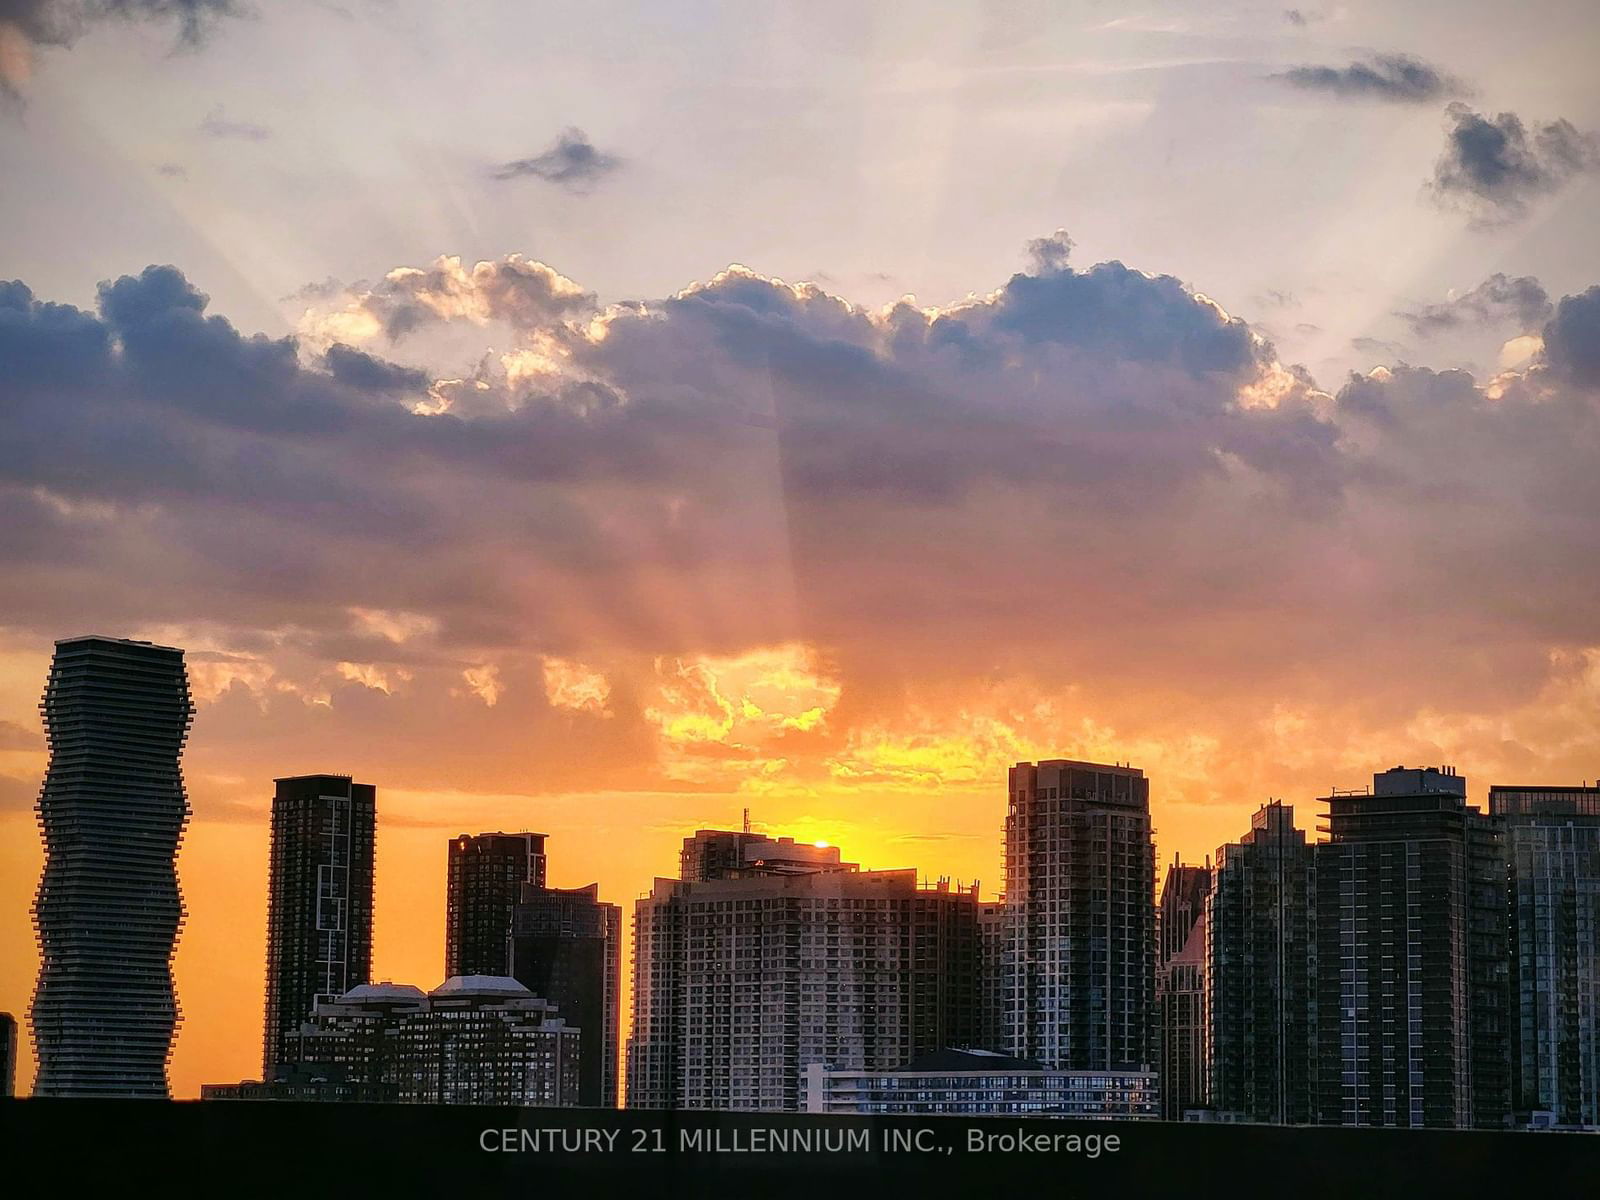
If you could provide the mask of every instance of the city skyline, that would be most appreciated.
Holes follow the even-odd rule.
[[[1578,786],[1600,773],[1600,98],[1594,0],[1272,3],[955,0],[950,4],[603,0],[575,9],[492,0],[270,5],[218,0],[26,0],[0,6],[0,1008],[24,1018],[40,967],[29,912],[45,861],[34,812],[48,752],[38,707],[57,637],[97,632],[184,649],[195,722],[182,764],[190,814],[176,871],[188,914],[172,965],[184,1018],[169,1070],[176,1095],[259,1073],[273,780],[324,772],[378,787],[370,974],[429,988],[446,978],[449,840],[499,830],[547,835],[551,891],[588,889],[627,913],[695,830],[744,830],[837,847],[858,866],[1002,887],[1007,771],[1046,760],[1134,764],[1148,780],[1156,866],[1237,845],[1263,801],[1306,806],[1391,764],[1456,764],[1484,812],[1488,787]],[[1519,946],[1543,946],[1554,836],[1533,820],[1517,836],[1531,873]],[[1516,1035],[1543,1080],[1557,1017],[1547,1014]],[[1011,937],[992,908],[979,926],[986,955]]]
[[[1167,911],[1174,898],[1168,893],[1175,879],[1185,879],[1183,886],[1188,887],[1186,872],[1192,873],[1200,869],[1181,866],[1181,854],[1176,856],[1174,866],[1169,870],[1166,885],[1158,889],[1153,869],[1157,851],[1149,833],[1149,781],[1140,770],[1120,761],[1113,765],[1065,760],[1042,760],[1038,763],[1018,763],[1011,768],[1006,802],[1012,813],[1007,835],[1007,856],[1015,873],[1019,861],[1031,860],[1037,872],[1040,863],[1054,863],[1062,853],[1057,846],[1064,848],[1072,843],[1064,840],[1057,844],[1056,838],[1068,828],[1062,825],[1061,832],[1043,832],[1054,828],[1053,823],[1066,820],[1068,813],[1081,811],[1089,820],[1102,822],[1107,830],[1114,828],[1127,830],[1116,835],[1127,840],[1127,850],[1113,850],[1103,864],[1097,859],[1082,859],[1086,863],[1092,861],[1100,864],[1090,870],[1099,870],[1105,882],[1112,881],[1120,873],[1121,867],[1106,873],[1106,865],[1117,865],[1125,854],[1133,876],[1143,876],[1142,880],[1135,878],[1130,897],[1142,892],[1148,892],[1144,931],[1130,940],[1129,944],[1148,942],[1143,968],[1132,966],[1133,978],[1142,969],[1153,973],[1139,986],[1144,997],[1131,1005],[1122,1019],[1144,1024],[1137,1038],[1146,1039],[1132,1058],[1119,1058],[1110,1048],[1117,1043],[1102,1042],[1100,1034],[1093,1032],[1101,1022],[1107,1022],[1107,1028],[1114,1028],[1116,1018],[1086,1010],[1079,1015],[1088,1019],[1073,1036],[1075,1040],[1069,1044],[1061,1034],[1049,1034],[1057,1053],[1040,1056],[1059,1068],[1081,1070],[1173,1070],[1175,1061],[1169,1057],[1163,1038],[1168,1027],[1160,980],[1164,979],[1167,956],[1176,952],[1189,934],[1163,929],[1155,919],[1158,913]],[[981,913],[984,909],[975,883],[970,890],[948,891],[949,877],[940,877],[935,890],[925,891],[920,889],[933,887],[924,868],[918,866],[902,869],[862,868],[855,862],[841,862],[841,848],[825,842],[797,843],[789,836],[775,837],[753,830],[748,808],[743,816],[742,831],[701,829],[683,837],[677,856],[677,876],[654,876],[654,893],[641,893],[640,905],[655,904],[661,897],[694,894],[681,889],[697,881],[714,880],[732,882],[735,888],[727,895],[741,895],[753,885],[758,889],[752,895],[761,894],[761,884],[743,885],[736,882],[747,877],[756,880],[764,879],[775,885],[785,878],[802,885],[809,878],[821,881],[830,877],[844,879],[855,878],[858,871],[863,871],[861,878],[864,883],[900,878],[903,886],[910,886],[916,894],[932,898],[936,895],[952,900],[962,897],[971,902],[967,919],[970,923],[961,952],[973,973],[972,979],[961,985],[963,989],[956,1008],[950,1010],[954,1023],[950,1028],[963,1030],[961,1034],[952,1038],[940,1037],[922,1046],[923,1054],[937,1050],[942,1042],[957,1046],[971,1046],[980,1053],[1000,1053],[999,1047],[980,1046],[990,1021],[982,1006],[989,1002],[985,974],[995,972],[997,964],[1005,964],[996,985],[1013,989],[1029,976],[1010,974],[1015,970],[1009,963],[1015,960],[1015,948],[1025,942],[1029,936],[1023,932],[1034,918],[1031,914],[1036,910],[1054,909],[1054,905],[1027,901],[1028,888],[1024,885],[1019,891],[1025,898],[1021,904],[1013,903],[1008,910],[1003,900],[1000,907],[1002,927],[994,950],[990,950],[981,926]],[[332,861],[349,864],[360,869],[364,852],[369,861],[380,839],[373,839],[369,828],[363,843],[360,827],[362,818],[348,813],[341,819],[335,820],[336,812],[322,817],[309,816],[317,804],[338,806],[337,796],[346,796],[345,804],[350,806],[358,793],[366,797],[366,811],[376,816],[376,807],[373,802],[377,790],[371,784],[353,784],[349,776],[314,774],[297,777],[281,777],[276,780],[273,844],[283,846],[286,854],[290,845],[303,844],[304,848],[298,857],[283,857],[283,863],[296,862],[301,868],[297,874],[285,874],[285,881],[306,876],[305,864],[329,853],[327,835],[342,835],[349,843],[344,852],[336,855]],[[512,906],[519,912],[531,901],[544,902],[542,898],[550,897],[563,902],[596,906],[596,884],[584,889],[557,890],[544,887],[548,857],[546,852],[547,834],[493,832],[458,836],[448,839],[447,848],[450,899],[447,906],[447,923],[466,915],[462,905],[468,893],[463,892],[459,898],[453,890],[468,886],[458,864],[461,856],[475,846],[495,854],[495,848],[511,842],[520,846],[520,864],[508,863],[510,870],[499,868],[494,877],[520,875],[526,880],[521,885],[521,902]],[[1349,822],[1355,818],[1349,815],[1338,817],[1340,810],[1350,814],[1362,812],[1359,802],[1364,799],[1387,803],[1383,798],[1389,793],[1414,791],[1419,798],[1437,793],[1454,798],[1451,803],[1459,804],[1467,797],[1467,783],[1453,767],[1413,769],[1394,767],[1387,771],[1374,773],[1372,787],[1333,789],[1329,795],[1319,798],[1315,803],[1331,805],[1334,819]],[[610,965],[600,966],[599,962],[578,968],[580,972],[597,970],[601,972],[596,978],[611,978],[620,989],[620,993],[613,992],[606,1003],[612,1015],[606,1016],[600,1026],[605,1056],[602,1077],[621,1082],[622,1071],[617,1056],[632,1043],[631,1019],[619,1023],[614,1015],[618,1005],[626,1013],[635,1003],[632,994],[636,981],[628,980],[625,973],[619,972],[619,961],[627,956],[620,950],[620,927],[614,914],[608,932],[600,935],[610,939],[612,948],[604,954]],[[1566,796],[1593,796],[1597,792],[1586,785],[1579,787],[1553,785],[1521,785],[1491,784],[1488,789],[1497,811],[1513,812],[1519,796],[1551,799]],[[1033,1011],[1033,1004],[1020,1011],[1015,1008],[1014,997],[1006,999],[997,992],[1003,1011],[993,1015],[998,1022],[993,1028],[1001,1034],[1001,1043],[1009,1048],[1007,1052],[1037,1044],[1038,1030],[1050,1028],[1048,1021],[1042,1024],[1038,1017],[1027,1018],[1028,1024],[1016,1025],[1014,1017],[1006,1017],[1006,1012]],[[507,926],[503,952],[507,969],[496,973],[508,977],[518,952],[513,946],[513,923],[519,935],[522,931],[522,917],[518,917],[514,923],[500,896],[503,885],[480,893],[474,888],[471,894],[484,896],[478,903],[490,906],[481,916],[469,919],[496,921],[504,920]],[[148,652],[175,658],[182,675],[182,651],[143,643],[100,638],[81,637],[65,639],[57,645],[71,648],[75,646],[104,647],[124,653]],[[572,1013],[552,999],[564,987],[577,987],[568,999],[567,1009],[573,1004],[587,1006],[595,1002],[594,983],[556,983],[557,993],[551,993],[549,986],[528,994],[538,996],[542,1004],[551,1005],[554,1012],[581,1030],[588,1024],[574,1021]],[[1292,809],[1272,800],[1259,808],[1251,820],[1251,833],[1259,844],[1261,829],[1272,828],[1274,839],[1281,839],[1283,830],[1292,830]],[[337,962],[328,967],[318,963],[317,971],[331,979],[330,970],[336,971],[341,977],[349,971],[349,983],[366,985],[369,979],[380,979],[379,988],[391,987],[390,977],[362,971],[360,965],[346,967],[347,950],[340,949]],[[267,1003],[267,1033],[269,1046],[275,1022],[283,1019],[274,1017],[272,984],[281,978],[272,965],[284,952],[276,941],[269,943]],[[293,905],[296,888],[290,886],[286,892],[277,877],[285,868],[274,867],[273,877],[267,880],[269,898],[273,905]],[[1048,969],[1041,976],[1052,988],[1061,987],[1063,998],[1072,995],[1074,973],[1082,969],[1069,965],[1065,975],[1060,970]],[[1510,1112],[1507,1081],[1518,1069],[1510,1057],[1499,1067],[1502,1111]],[[360,896],[342,900],[340,907],[341,920],[337,923],[343,937],[349,938],[349,917],[344,914],[360,910]],[[348,991],[348,986],[320,990],[316,1002],[336,1005]],[[1490,819],[1480,810],[1469,809],[1467,819],[1471,829],[1490,830]],[[1592,1073],[1593,1040],[1588,1032],[1584,1033],[1584,1070]],[[1484,893],[1475,903],[1486,903],[1490,914],[1502,911],[1504,897],[1495,900],[1490,893]],[[362,919],[358,914],[355,918],[358,928],[356,936],[359,952],[368,954],[371,937],[370,927],[364,931],[365,943],[360,942],[363,933],[359,928]],[[1217,850],[1219,868],[1230,861],[1229,854],[1238,855],[1239,847],[1235,845],[1220,845]],[[1217,977],[1213,974],[1218,961],[1213,957],[1201,977],[1208,989],[1214,985]],[[1047,837],[1050,848],[1048,857],[1040,859],[1038,850],[1028,852],[1030,839],[1038,839],[1042,848]],[[1070,867],[1077,860],[1075,851],[1067,851],[1061,861],[1068,865],[1069,875],[1062,876],[1063,881],[1078,878],[1069,871],[1084,869]],[[1561,1111],[1579,1111],[1573,1106],[1592,1105],[1593,1101],[1564,1098]],[[1315,845],[1330,853],[1334,848],[1326,838],[1316,843],[1305,841],[1298,843],[1308,852]],[[1214,1093],[1207,1108],[1227,1113],[1233,1111],[1229,1103],[1221,1103]],[[364,885],[343,885],[330,894],[347,897],[352,886],[358,891]],[[1208,1048],[1212,1058],[1209,1075],[1218,1071],[1217,1046]],[[800,1083],[798,1077],[788,1081],[787,1090],[796,1093],[791,1102],[800,1095]],[[457,981],[446,960],[442,986]],[[1573,994],[1572,1003],[1588,1003],[1589,992],[1581,990]],[[1045,888],[1039,895],[1047,899],[1055,894],[1048,889],[1055,886],[1047,873]],[[607,1087],[611,1084],[597,1085],[586,1083],[584,1103],[593,1103],[593,1093],[587,1090],[594,1086]],[[1575,951],[1580,955],[1591,955],[1593,950],[1580,940]],[[571,917],[564,917],[549,929],[566,929],[571,922]],[[1553,1044],[1547,1050],[1541,1042],[1540,1050],[1523,1050],[1523,1054],[1554,1053]],[[326,926],[319,910],[315,915],[308,910],[304,920],[314,915],[317,927]],[[1194,898],[1188,898],[1177,902],[1185,906],[1185,912],[1194,912]],[[1210,904],[1211,891],[1207,884],[1197,895]],[[615,914],[619,911],[615,905],[601,904],[594,911],[609,911]],[[1108,834],[1103,833],[1090,837],[1086,847],[1092,850],[1096,842]],[[546,955],[550,950],[531,950],[531,943],[520,952]],[[493,975],[474,975],[472,979],[495,983]],[[896,1067],[898,1063],[892,1055],[879,1069]],[[1171,949],[1166,946],[1163,940],[1170,936],[1179,939]],[[1326,895],[1331,898],[1337,894],[1336,872],[1330,879],[1335,891]],[[1380,949],[1375,942],[1370,951],[1362,948],[1361,953],[1380,954]],[[184,704],[189,705],[186,680],[182,680]],[[1528,1073],[1535,1070],[1527,1064],[1535,1060],[1525,1059],[1521,1069]],[[1515,1045],[1504,1031],[1506,1049],[1512,1051]],[[1142,867],[1136,864],[1147,854],[1151,860]],[[272,1076],[272,1065],[269,1061],[269,1070],[261,1073],[264,1079]],[[584,1007],[585,1015],[606,1011]],[[1332,1102],[1324,1100],[1323,1108],[1333,1112]],[[1059,792],[1062,803],[1057,817],[1056,798]],[[483,965],[498,967],[500,960],[491,960]],[[628,928],[628,942],[633,942],[634,929]],[[355,838],[351,840],[351,821],[356,825]],[[1388,903],[1375,897],[1372,902],[1375,906]],[[1237,951],[1229,949],[1222,952],[1232,957],[1237,955]],[[1019,808],[1030,814],[1024,819],[1018,816]],[[293,1072],[302,1069],[286,1059]],[[1501,945],[1504,950],[1505,929],[1501,929]],[[1255,1016],[1256,1021],[1263,1020],[1259,1006]],[[1577,932],[1580,938],[1585,936],[1586,925]],[[939,1000],[941,1006],[952,1003],[949,998]],[[937,1018],[942,1029],[946,1017],[942,1015]],[[1272,1099],[1266,1112],[1270,1112],[1277,1101]],[[1073,798],[1071,809],[1065,802],[1069,795]],[[619,1087],[614,1102],[622,1102]],[[1541,1020],[1545,1018],[1528,1015],[1527,1020]],[[637,954],[637,948],[630,945],[629,954]],[[1370,815],[1359,819],[1370,823],[1373,819]],[[1447,869],[1458,872],[1463,869],[1458,865]],[[1205,922],[1201,920],[1200,927],[1205,938]],[[1552,951],[1548,944],[1542,952],[1547,955]],[[1323,937],[1330,936],[1328,928],[1323,927]],[[1522,986],[1525,992],[1532,985],[1525,982]],[[298,1028],[300,1021],[290,1021],[293,1027]],[[580,925],[587,930],[588,917]],[[1192,921],[1194,917],[1185,915],[1184,922]],[[1046,866],[1046,872],[1057,870],[1052,866]],[[1529,1088],[1538,1088],[1538,1083],[1529,1083]],[[1218,1086],[1215,1079],[1209,1081],[1212,1087]],[[1545,933],[1537,936],[1548,938],[1553,934]],[[560,979],[577,979],[563,974]],[[363,868],[369,872],[366,878],[371,879],[370,867]],[[531,981],[523,978],[517,986]],[[940,932],[939,937],[949,936],[948,932]],[[189,719],[185,707],[184,724]],[[1209,867],[1201,873],[1209,877]],[[570,971],[571,967],[562,967],[561,972]],[[231,1085],[224,1085],[221,1090],[226,1092]],[[535,971],[548,971],[547,965]],[[1548,1074],[1544,1087],[1550,1087]],[[1463,1113],[1470,1114],[1470,1103]],[[1591,887],[1596,876],[1590,874]],[[1331,977],[1324,975],[1325,986]],[[534,927],[530,924],[526,929],[531,933]],[[1131,1036],[1125,1032],[1119,1036],[1126,1038]],[[1586,1107],[1581,1110],[1587,1114],[1591,1109]],[[838,1068],[848,1072],[848,1065]],[[1113,792],[1112,783],[1117,783],[1117,789]],[[940,950],[941,957],[950,951]],[[484,946],[495,940],[491,936]],[[1482,835],[1469,833],[1468,838]],[[511,985],[512,979],[501,979]],[[1330,1045],[1338,1044],[1336,1036]],[[1415,779],[1423,782],[1407,784]],[[1557,870],[1573,870],[1571,866]],[[1240,976],[1237,981],[1242,983],[1245,977]],[[1187,1052],[1192,1061],[1193,1050]],[[322,846],[320,853],[313,846]],[[541,930],[545,919],[540,917]],[[181,1008],[181,999],[174,1012]],[[319,894],[327,889],[318,887]],[[1336,971],[1331,979],[1338,979]],[[1274,1003],[1269,995],[1267,1003]],[[1472,1123],[1468,1115],[1465,1123]],[[1340,841],[1335,835],[1333,843]],[[1589,964],[1587,956],[1582,961]],[[622,922],[623,927],[632,923]],[[1042,933],[1047,926],[1040,926]],[[291,836],[290,829],[297,831]],[[1245,1028],[1249,1027],[1247,1016]]]

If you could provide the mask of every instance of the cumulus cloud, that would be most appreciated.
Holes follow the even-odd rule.
[[[556,657],[546,657],[543,664],[544,683],[547,700],[552,707],[609,718],[612,714],[608,706],[612,687],[604,674],[583,664]]]
[[[1063,270],[1066,266],[1074,243],[1065,229],[1057,229],[1054,233],[1048,236],[1030,240],[1027,245],[1028,254],[1036,270],[1040,273]]]
[[[175,24],[180,44],[197,46],[216,23],[225,18],[241,15],[245,7],[236,0],[0,0],[0,90],[18,95],[31,74],[34,50],[40,47],[69,47],[94,26],[114,21]]]
[[[480,325],[500,320],[521,331],[541,329],[595,309],[595,296],[552,268],[515,254],[493,262],[480,262],[467,269],[459,257],[442,256],[427,268],[397,268],[375,284],[360,284],[348,289],[323,284],[301,296],[314,301],[301,318],[300,332],[315,341],[341,340],[351,344],[381,335],[392,342],[428,325],[464,320]]]
[[[325,353],[324,359],[330,375],[336,380],[354,387],[374,391],[405,392],[418,392],[426,389],[430,381],[426,372],[413,368],[403,367],[341,343],[333,343]]]
[[[1434,66],[1412,56],[1400,54],[1382,54],[1342,67],[1304,65],[1295,67],[1275,76],[1296,87],[1343,97],[1366,98],[1405,103],[1426,103],[1460,91],[1460,83]]]
[[[493,170],[493,177],[501,181],[532,177],[578,192],[586,191],[619,168],[622,160],[615,156],[598,150],[580,128],[572,127],[563,131],[550,148],[533,157],[506,162]]]
[[[1592,135],[1580,132],[1565,119],[1527,127],[1516,113],[1503,112],[1492,118],[1458,102],[1447,107],[1449,123],[1445,149],[1436,165],[1429,190],[1441,204],[1466,210],[1477,224],[1494,226],[1523,216],[1532,200],[1559,190],[1574,177],[1600,166],[1600,148]]]
[[[1543,351],[1545,359],[1553,371],[1580,387],[1600,389],[1600,286],[1594,286],[1579,295],[1564,297],[1543,332]]]
[[[1472,289],[1443,302],[1398,313],[1416,335],[1425,337],[1476,325],[1514,324],[1520,332],[1534,331],[1551,315],[1552,308],[1547,292],[1537,279],[1527,276],[1511,278],[1497,272]]]
[[[1564,299],[1544,327],[1544,354],[1485,385],[1464,372],[1384,367],[1325,392],[1244,323],[1176,279],[1111,263],[1070,267],[1063,240],[1050,240],[1031,269],[959,304],[873,308],[737,267],[668,297],[608,306],[548,266],[515,256],[468,267],[453,258],[324,295],[301,340],[245,336],[172,266],[105,283],[94,312],[37,298],[23,283],[1,284],[0,601],[11,643],[94,629],[142,631],[219,655],[208,681],[207,740],[239,736],[262,754],[382,739],[387,767],[424,787],[575,788],[927,789],[943,778],[979,787],[1013,753],[1151,754],[1196,793],[1291,759],[1325,786],[1329,757],[1386,758],[1366,731],[1403,726],[1431,704],[1427,736],[1490,705],[1531,702],[1562,662],[1600,646],[1593,596],[1600,549],[1596,332],[1600,291]],[[472,373],[443,380],[407,352],[424,330],[486,335],[500,348]],[[1566,762],[1595,739],[1507,726],[1533,762]]]

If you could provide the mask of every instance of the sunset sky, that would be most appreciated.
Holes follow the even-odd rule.
[[[176,1095],[260,1069],[268,809],[274,776],[329,770],[379,787],[376,976],[431,987],[441,979],[446,839],[487,829],[546,831],[555,886],[591,883],[628,911],[693,828],[739,824],[841,845],[848,859],[999,886],[1006,766],[1041,756],[1130,762],[1150,775],[1159,860],[1200,860],[1275,795],[1315,826],[1314,798],[1396,764],[1455,764],[1480,804],[1490,783],[1574,784],[1600,777],[1600,20],[1592,1],[1281,4],[497,3],[0,0],[0,281],[0,398],[0,1009],[24,1015],[37,969],[29,910],[43,857],[32,811],[46,759],[37,711],[54,639],[93,632],[185,647],[199,707],[184,764],[194,815],[178,864],[189,915],[177,952]]]

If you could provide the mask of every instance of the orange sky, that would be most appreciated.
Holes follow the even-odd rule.
[[[474,264],[452,257],[310,292],[297,339],[239,331],[178,268],[156,266],[106,284],[92,313],[0,291],[14,361],[0,453],[0,1008],[24,1013],[37,968],[28,911],[41,866],[31,810],[44,764],[37,710],[54,638],[100,632],[183,647],[198,707],[184,768],[195,814],[178,865],[189,914],[175,964],[184,1022],[172,1066],[177,1095],[257,1070],[262,1015],[267,817],[273,777],[331,771],[379,788],[375,975],[430,987],[441,977],[446,841],[459,832],[530,829],[550,834],[551,880],[629,907],[697,826],[737,826],[747,805],[760,829],[836,844],[859,863],[998,885],[1006,767],[1045,756],[1134,763],[1149,775],[1159,860],[1199,859],[1244,831],[1257,804],[1278,796],[1314,827],[1311,799],[1396,764],[1457,766],[1480,804],[1489,784],[1576,783],[1600,772],[1600,521],[1599,288],[1563,299],[1511,368],[1491,378],[1399,365],[1321,385],[1253,328],[1179,280],[1109,262],[1077,269],[1062,231],[1028,243],[1029,268],[954,305],[867,307],[735,267],[662,300],[606,304],[548,265],[514,253]]]
[[[1,3],[0,79],[0,229],[8,235],[0,289],[0,1008],[24,1017],[38,968],[29,913],[42,862],[32,810],[45,764],[37,707],[55,639],[98,633],[183,647],[198,708],[183,768],[195,812],[177,865],[189,915],[177,951],[176,1095],[256,1072],[261,1038],[268,813],[274,776],[344,772],[379,788],[375,975],[429,987],[440,981],[447,839],[494,828],[550,834],[550,878],[630,908],[696,827],[739,825],[841,845],[847,860],[999,885],[1006,767],[1049,756],[1133,763],[1149,775],[1159,864],[1211,854],[1273,796],[1314,829],[1313,798],[1397,764],[1456,766],[1480,805],[1490,784],[1573,784],[1600,776],[1600,284],[1594,0],[1545,0],[1537,18],[1504,21],[1491,5],[1344,3],[1283,12],[1160,0],[1110,21],[1100,5],[744,5],[712,22],[694,5],[650,5],[640,20],[595,20],[590,6],[388,6],[83,3]]]
[[[1161,867],[1177,852],[1194,861],[1244,830],[1254,805],[1271,793],[1297,803],[1301,826],[1312,825],[1310,799],[1331,784],[1362,784],[1368,772],[1395,762],[1453,761],[1468,775],[1478,803],[1488,783],[1508,781],[1509,764],[1471,752],[1443,725],[1430,729],[1420,717],[1382,753],[1309,749],[1312,725],[1281,712],[1261,728],[1234,730],[1239,754],[1220,738],[1119,738],[1090,722],[1050,747],[1033,739],[1050,719],[1024,712],[1013,726],[986,715],[953,711],[903,730],[877,734],[829,761],[826,781],[791,787],[762,766],[780,761],[785,722],[825,720],[838,696],[805,653],[788,646],[741,659],[702,662],[693,673],[725,703],[718,721],[667,687],[658,710],[659,752],[669,757],[696,746],[743,747],[730,758],[687,758],[674,769],[697,778],[693,791],[494,792],[419,788],[385,763],[388,748],[379,740],[337,754],[290,758],[271,768],[245,749],[214,746],[216,698],[202,698],[185,762],[195,812],[178,863],[188,916],[176,956],[176,981],[184,1017],[171,1066],[175,1096],[196,1096],[201,1083],[251,1077],[257,1072],[263,993],[267,826],[271,772],[348,771],[380,788],[374,976],[432,986],[442,973],[446,841],[461,831],[532,829],[550,833],[551,883],[560,887],[599,881],[604,899],[624,905],[626,938],[633,900],[657,874],[673,875],[680,838],[698,826],[737,827],[748,804],[759,827],[805,840],[828,840],[868,867],[916,867],[925,875],[982,880],[985,895],[998,889],[1005,765],[1025,753],[1131,760],[1149,773]],[[43,856],[30,813],[10,805],[0,815],[0,1008],[23,1014],[37,969],[28,911]],[[42,682],[47,652],[39,647],[6,655],[6,711],[21,719],[29,677]],[[45,761],[38,748],[4,751],[5,774],[36,781]],[[468,739],[495,707],[462,698],[456,727],[440,736]],[[337,696],[330,704],[307,702],[315,717],[335,728],[340,718]],[[1261,741],[1275,748],[1276,762],[1258,766]],[[31,1053],[23,1046],[19,1079],[31,1079]],[[571,672],[556,671],[554,688],[571,687]]]

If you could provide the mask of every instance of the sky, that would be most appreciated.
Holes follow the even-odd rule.
[[[29,908],[43,858],[32,810],[46,758],[37,710],[54,639],[93,632],[183,646],[200,707],[183,764],[194,813],[178,863],[189,913],[174,967],[184,1019],[171,1068],[176,1095],[257,1070],[263,999],[266,826],[273,777],[333,770],[379,786],[376,977],[434,986],[442,973],[446,841],[496,827],[548,832],[551,881],[631,906],[695,827],[755,827],[843,846],[847,859],[999,887],[1006,766],[1045,756],[1134,763],[1150,776],[1159,860],[1202,861],[1276,796],[1314,828],[1317,798],[1397,763],[1456,765],[1480,804],[1489,783],[1578,783],[1600,777],[1600,141],[1600,16],[1589,3],[1329,4],[613,4],[0,0],[0,543],[0,1011],[25,1012],[37,969]]]

